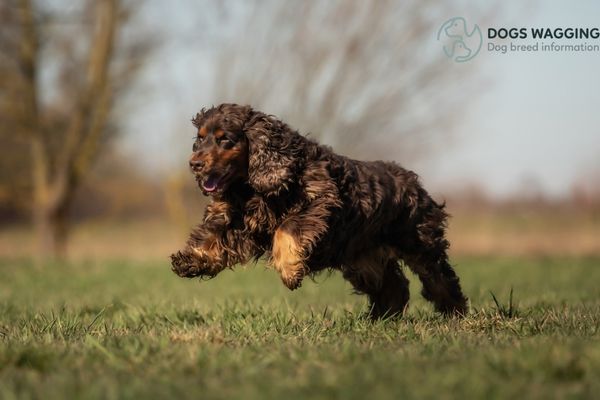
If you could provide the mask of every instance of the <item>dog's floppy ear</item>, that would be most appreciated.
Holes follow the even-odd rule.
[[[271,116],[253,110],[244,126],[244,131],[249,141],[249,165],[248,169],[249,183],[257,192],[267,195],[276,195],[286,190],[296,181],[298,172],[301,167],[300,163],[302,159],[302,148],[300,135],[284,123]]]

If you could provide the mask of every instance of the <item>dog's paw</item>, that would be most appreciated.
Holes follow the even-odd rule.
[[[205,267],[201,261],[194,257],[190,253],[179,251],[170,256],[171,260],[171,268],[174,273],[181,277],[190,278],[205,275]]]
[[[297,289],[301,286],[303,279],[307,272],[304,267],[298,267],[297,269],[290,271],[285,271],[281,273],[281,279],[283,283],[288,289],[293,290]]]

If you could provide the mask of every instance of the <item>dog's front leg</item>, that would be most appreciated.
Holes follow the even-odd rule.
[[[185,248],[171,256],[172,270],[181,277],[195,277],[200,276],[213,277],[226,268],[230,268],[237,264],[244,263],[253,258],[259,258],[264,252],[254,239],[243,230],[231,228],[225,225],[218,227],[213,224],[208,226],[205,222],[193,230]]]
[[[285,286],[292,290],[299,287],[304,277],[308,271],[305,262],[306,255],[301,243],[301,239],[293,230],[289,229],[292,224],[288,222],[277,229],[273,237],[272,260],[273,265],[280,275],[281,279]]]
[[[228,260],[227,253],[223,248],[221,236],[217,233],[209,231],[206,227],[202,225],[194,229],[185,248],[171,255],[172,270],[179,276],[188,278],[200,276],[214,277],[220,272],[228,266]]]
[[[232,247],[227,245],[226,241],[230,220],[229,204],[224,202],[215,201],[207,205],[203,222],[193,229],[191,233],[184,249],[171,255],[172,270],[178,275],[182,277],[191,277],[202,276],[213,277],[230,265],[230,258],[227,249]]]
[[[327,218],[330,212],[327,203],[317,201],[299,214],[288,217],[276,230],[273,237],[272,252],[272,264],[279,273],[282,281],[291,291],[301,286],[303,278],[310,272],[307,261],[325,233],[328,228]]]
[[[323,179],[324,174],[318,164],[305,170],[305,191],[310,202],[303,210],[295,214],[289,215],[286,219],[276,230],[273,237],[272,252],[272,262],[275,268],[280,274],[283,283],[291,290],[299,288],[305,275],[310,272],[306,263],[315,248],[329,228],[328,220],[332,212],[341,207],[337,188],[331,179]]]

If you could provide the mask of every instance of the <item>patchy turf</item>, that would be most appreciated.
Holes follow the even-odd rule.
[[[364,314],[366,305],[363,297],[354,296],[339,275],[321,277],[318,284],[308,281],[300,291],[288,292],[279,282],[276,274],[259,266],[225,273],[210,282],[184,281],[172,274],[166,261],[161,263],[94,262],[36,268],[26,261],[0,261],[0,398],[240,398],[251,399],[276,398],[449,398],[592,398],[600,392],[600,263],[598,259],[559,258],[526,260],[485,258],[459,260],[457,270],[472,304],[472,313],[464,320],[448,320],[436,315],[420,297],[414,275],[411,307],[403,320],[370,323]]]

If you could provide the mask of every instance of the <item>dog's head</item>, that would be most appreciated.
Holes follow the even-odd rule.
[[[300,136],[282,122],[273,117],[254,110],[249,106],[242,106],[234,104],[223,104],[209,109],[204,109],[191,120],[197,129],[197,136],[193,146],[193,152],[189,163],[199,185],[205,194],[223,194],[237,181],[246,180],[255,191],[268,195],[277,194],[294,182],[300,163]]]

